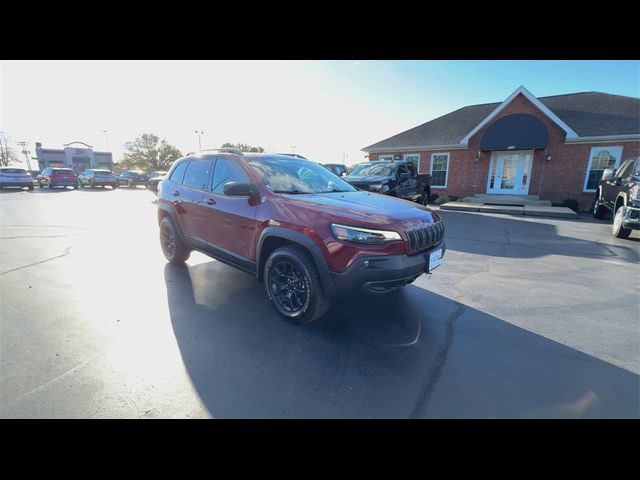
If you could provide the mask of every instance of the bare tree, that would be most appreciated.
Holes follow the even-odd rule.
[[[12,148],[9,147],[8,142],[8,138],[4,134],[0,134],[0,166],[5,167],[14,161],[18,161],[18,157]]]

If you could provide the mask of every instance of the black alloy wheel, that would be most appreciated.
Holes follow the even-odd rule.
[[[297,267],[287,260],[282,260],[273,264],[270,272],[269,279],[270,283],[269,287],[273,296],[276,307],[285,315],[289,316],[299,312],[309,303],[309,283],[304,273],[300,271]]]

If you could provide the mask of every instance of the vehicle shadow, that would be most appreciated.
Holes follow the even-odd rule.
[[[0,189],[0,194],[11,193],[23,192],[27,192],[30,191],[26,188],[8,187],[2,187],[4,188]]]
[[[605,237],[606,241],[587,240],[559,234],[556,226],[549,223],[518,219],[519,217],[507,215],[497,216],[479,215],[475,213],[446,211],[441,213],[446,227],[445,238],[448,249],[469,253],[514,258],[536,258],[552,254],[575,257],[618,259],[628,261],[640,262],[640,251],[635,244],[639,239],[632,237],[625,239],[616,239],[610,235],[611,224],[605,219],[601,221],[592,219],[601,226],[595,229],[590,226],[590,235]],[[569,223],[569,227],[583,227],[581,220],[563,220]]]
[[[343,301],[332,306],[324,317],[309,326],[297,327],[281,319],[267,302],[262,288],[255,278],[215,261],[191,266],[166,265],[164,271],[171,323],[184,364],[193,386],[212,417],[221,418],[406,418],[415,417],[528,418],[639,417],[639,375],[517,327],[500,319],[410,284],[392,295]]]

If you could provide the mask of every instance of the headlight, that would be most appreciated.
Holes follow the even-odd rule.
[[[371,186],[370,184],[370,189],[376,191],[385,192],[389,190],[389,186],[386,184],[372,184]]]
[[[629,193],[632,200],[637,202],[640,201],[640,187],[639,185],[635,185],[630,189]]]
[[[331,224],[331,229],[334,235],[339,239],[358,243],[371,244],[379,244],[394,241],[402,240],[402,239],[398,232],[392,231],[372,230],[363,228],[347,226],[338,224]]]

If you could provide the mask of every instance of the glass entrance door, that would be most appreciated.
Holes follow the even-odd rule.
[[[532,151],[518,151],[514,152],[503,153],[495,152],[492,156],[489,171],[487,193],[523,195],[528,193],[529,183],[531,173],[532,155]]]

